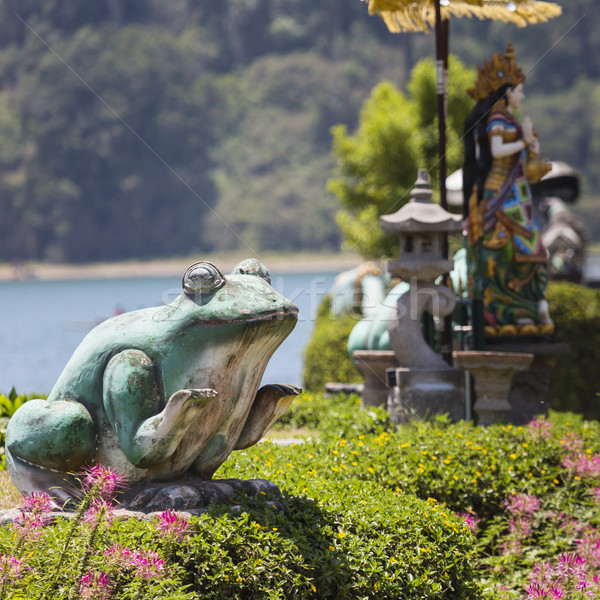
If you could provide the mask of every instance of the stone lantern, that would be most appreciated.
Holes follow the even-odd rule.
[[[400,259],[389,262],[388,269],[391,274],[409,282],[414,278],[420,281],[432,282],[441,275],[451,272],[453,265],[453,261],[443,256],[444,238],[446,234],[461,231],[461,217],[450,213],[431,201],[432,191],[428,183],[426,170],[420,168],[416,183],[411,191],[412,199],[394,214],[385,215],[380,218],[380,225],[385,234],[398,235],[400,251]]]
[[[432,191],[428,183],[426,170],[419,170],[417,180],[411,193],[412,199],[395,213],[380,217],[380,225],[385,233],[399,236],[400,258],[389,262],[388,269],[393,276],[399,277],[410,284],[410,289],[399,298],[388,324],[390,345],[401,367],[388,371],[388,382],[392,389],[388,401],[388,409],[395,422],[402,422],[411,416],[423,417],[433,413],[445,412],[455,419],[464,419],[464,388],[462,371],[451,367],[428,345],[423,336],[421,326],[422,318],[425,311],[439,319],[452,313],[456,304],[454,293],[446,286],[436,283],[436,279],[452,270],[453,261],[445,257],[443,251],[445,234],[461,231],[461,216],[452,214],[431,201]]]

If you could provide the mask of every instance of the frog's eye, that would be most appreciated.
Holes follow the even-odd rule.
[[[184,276],[182,281],[184,292],[189,295],[203,294],[214,291],[224,285],[225,279],[216,266],[209,262],[199,262],[189,267]]]
[[[239,274],[252,275],[260,277],[270,284],[271,284],[271,278],[269,273],[265,266],[255,259],[246,259],[237,265],[232,272],[232,274]]]

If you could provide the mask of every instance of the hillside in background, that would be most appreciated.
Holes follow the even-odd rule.
[[[402,89],[416,60],[434,53],[434,36],[419,34],[390,35],[377,17],[368,17],[366,4],[357,0],[222,0],[218,3],[189,0],[109,0],[83,3],[78,0],[0,0],[0,261],[32,259],[77,262],[175,256],[201,252],[242,249],[254,254],[268,250],[337,250],[341,240],[334,218],[339,206],[325,185],[335,166],[331,151],[331,126],[342,123],[351,131],[356,127],[359,111],[375,85],[386,78]],[[563,17],[522,30],[499,23],[459,20],[451,23],[451,50],[468,65],[477,65],[512,40],[527,74],[526,107],[539,133],[543,149],[550,159],[564,160],[582,171],[588,195],[599,184],[600,134],[600,31],[594,0],[561,0]]]

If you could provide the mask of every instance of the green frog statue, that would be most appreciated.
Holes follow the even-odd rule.
[[[521,124],[515,116],[524,97],[525,75],[516,63],[513,47],[509,42],[506,53],[497,53],[478,70],[478,79],[468,92],[477,102],[465,122],[465,160],[463,170],[464,211],[467,229],[470,297],[483,304],[484,335],[487,339],[510,336],[549,335],[554,329],[545,295],[548,278],[548,258],[535,217],[530,186],[550,170],[550,165],[538,159],[539,144],[530,119],[526,116]]]
[[[68,499],[74,494],[72,475],[95,463],[112,467],[132,482],[169,481],[188,476],[208,480],[234,449],[242,449],[257,443],[301,390],[291,385],[267,385],[258,389],[269,358],[296,325],[298,308],[272,288],[267,269],[253,258],[238,264],[230,275],[225,276],[210,262],[199,262],[188,268],[183,278],[183,292],[170,304],[126,313],[107,320],[93,329],[78,347],[46,400],[31,400],[18,409],[10,421],[6,435],[6,459],[11,478],[22,494],[47,490],[57,498]]]

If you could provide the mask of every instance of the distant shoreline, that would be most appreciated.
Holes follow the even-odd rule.
[[[30,280],[45,281],[62,280],[181,276],[190,265],[200,260],[206,260],[212,262],[225,273],[230,272],[236,264],[249,256],[234,254],[207,254],[193,257],[142,261],[133,260],[121,262],[84,264],[78,265],[29,262],[20,265],[0,264],[0,281],[21,281]],[[339,272],[351,269],[359,265],[363,259],[355,254],[318,254],[278,255],[266,254],[257,258],[267,267],[270,273],[290,273]]]

